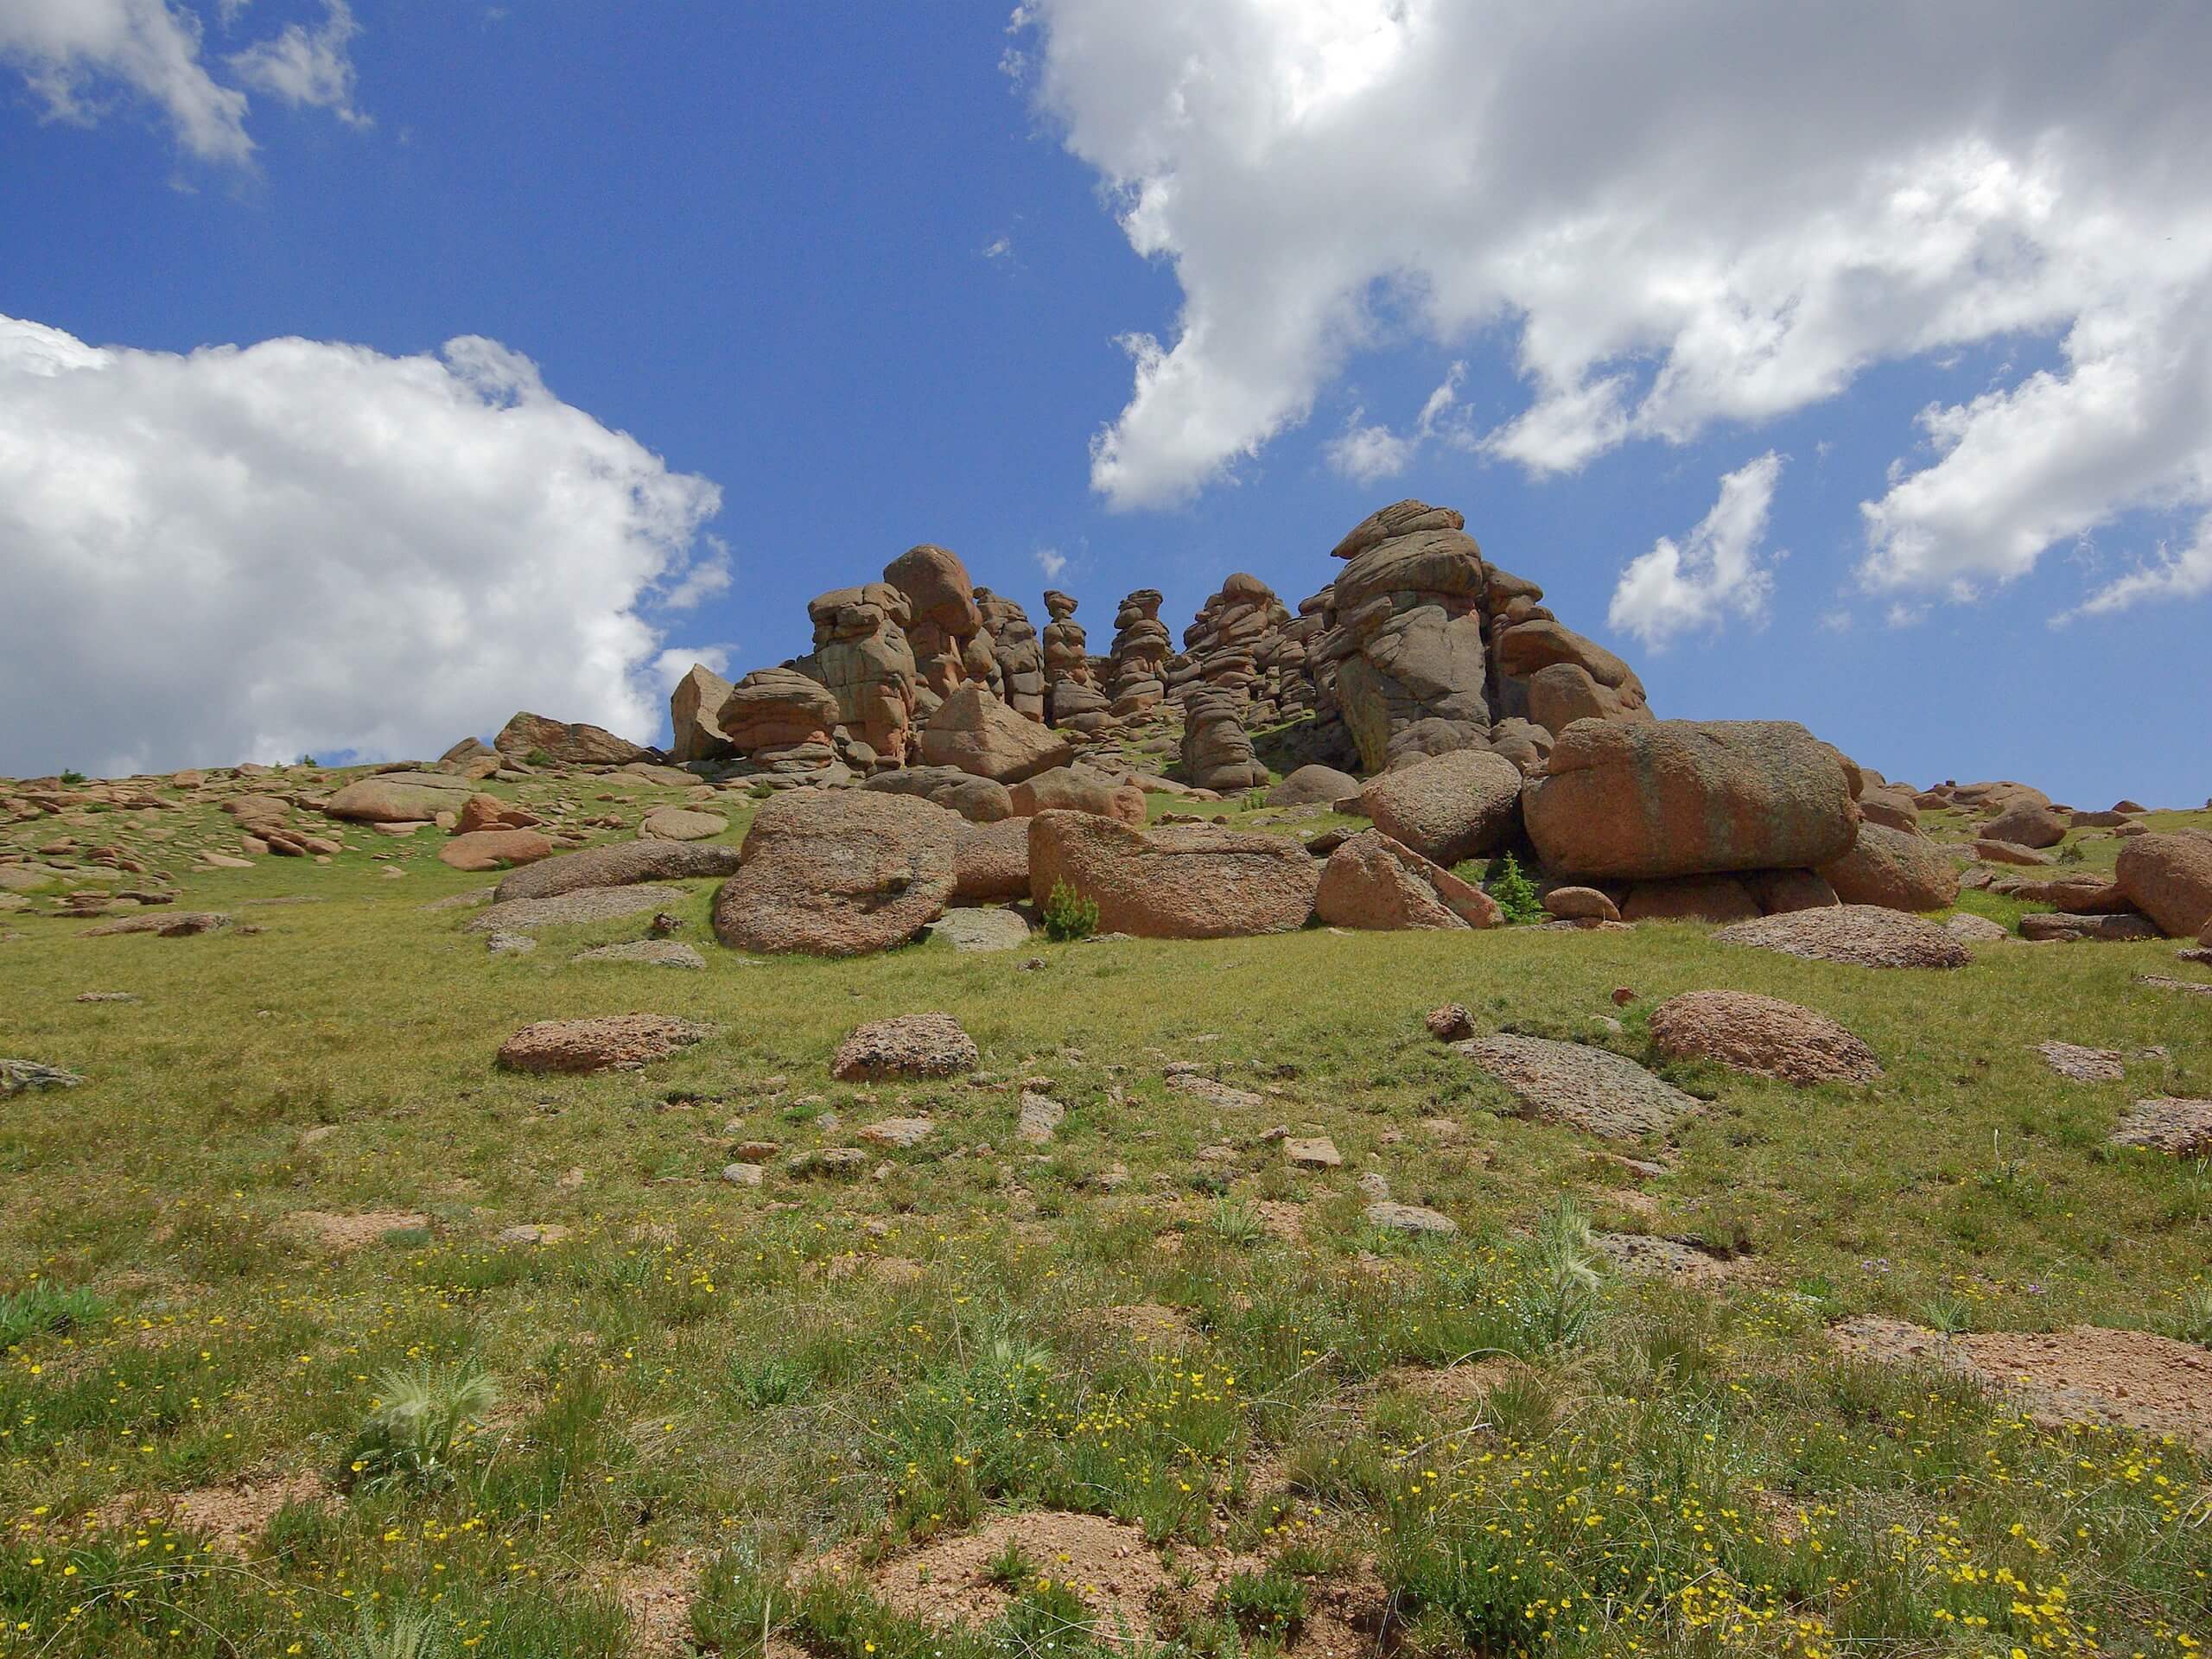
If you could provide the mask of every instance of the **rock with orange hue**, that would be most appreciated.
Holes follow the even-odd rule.
[[[1028,820],[1031,896],[1041,906],[1061,881],[1098,906],[1100,931],[1161,938],[1224,938],[1291,931],[1304,925],[1313,912],[1321,868],[1302,848],[1280,837],[1205,827],[1139,829],[1093,814],[1047,810]]]
[[[1559,734],[1543,773],[1529,779],[1522,797],[1523,821],[1548,869],[1581,876],[1643,879],[1818,866],[1845,854],[1856,838],[1859,819],[1840,754],[1793,721],[1582,721]]]
[[[1354,835],[1331,854],[1324,868],[1316,898],[1315,912],[1320,921],[1336,926],[1363,930],[1489,928],[1499,925],[1503,912],[1493,899],[1378,830],[1370,829]]]

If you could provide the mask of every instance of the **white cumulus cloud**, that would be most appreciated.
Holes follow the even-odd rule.
[[[40,323],[0,320],[0,773],[114,772],[352,750],[373,758],[433,755],[465,733],[488,734],[519,707],[652,740],[661,721],[663,624],[671,607],[711,590],[727,555],[699,542],[720,493],[553,395],[530,359],[482,337],[454,339],[436,353],[395,358],[358,346],[288,339],[177,353],[91,346]]]
[[[255,149],[245,125],[249,100],[244,90],[219,82],[202,57],[202,27],[197,12],[172,0],[0,0],[0,60],[18,69],[51,119],[90,125],[129,94],[149,101],[165,115],[183,149],[202,161],[245,163]],[[328,108],[351,124],[369,124],[353,105],[354,73],[348,46],[359,29],[345,0],[325,0],[326,13],[314,27],[296,22],[229,57],[227,66],[238,80],[294,105]],[[233,25],[243,9],[243,0],[222,0],[218,16],[225,28]]]
[[[1753,622],[1763,616],[1771,586],[1771,574],[1758,563],[1783,459],[1770,451],[1723,477],[1715,505],[1681,544],[1664,536],[1624,569],[1609,607],[1608,623],[1657,647],[1686,631],[1718,627],[1730,614]]]
[[[1429,440],[1440,436],[1460,444],[1467,441],[1464,423],[1456,420],[1459,389],[1465,377],[1465,362],[1453,362],[1445,378],[1427,397],[1411,431],[1401,435],[1386,425],[1364,423],[1364,408],[1354,409],[1344,432],[1325,444],[1324,453],[1331,466],[1346,478],[1363,485],[1403,474]]]
[[[1057,581],[1068,566],[1069,560],[1054,548],[1044,548],[1037,550],[1033,555],[1034,560],[1047,581]]]
[[[2136,507],[2212,505],[2212,104],[2201,87],[2212,53],[2212,6],[2100,9],[2065,0],[1875,0],[1849,7],[1777,7],[1751,0],[1489,6],[1450,0],[1029,0],[1015,16],[1023,80],[1071,151],[1098,172],[1132,249],[1173,269],[1183,299],[1166,337],[1132,331],[1133,394],[1092,443],[1093,486],[1122,508],[1183,501],[1301,421],[1361,350],[1410,335],[1457,353],[1472,341],[1502,341],[1527,388],[1527,404],[1483,439],[1484,452],[1539,474],[1573,470],[1630,441],[1688,442],[1726,423],[1748,427],[1839,397],[1872,365],[1917,359],[1937,366],[1968,345],[2016,338],[2060,343],[2060,367],[2006,376],[1977,399],[1929,411],[1921,448],[1867,514],[1864,585],[1961,596],[2030,569],[2050,546]],[[1357,422],[1332,448],[1345,468],[1378,477],[1405,457],[1401,435]]]
[[[372,123],[353,106],[355,73],[349,47],[359,28],[345,0],[327,0],[322,22],[312,28],[294,22],[276,35],[230,56],[229,65],[244,83],[271,93],[293,106],[327,108],[347,124],[365,127]]]

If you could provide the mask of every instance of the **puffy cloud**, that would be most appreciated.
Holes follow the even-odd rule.
[[[1044,548],[1037,550],[1033,556],[1047,581],[1057,581],[1068,567],[1069,560],[1054,548]]]
[[[176,353],[90,346],[49,327],[0,318],[0,772],[25,775],[73,766],[109,772],[343,751],[373,756],[433,755],[465,732],[488,733],[520,706],[651,740],[661,722],[660,626],[670,608],[709,592],[727,556],[698,543],[720,493],[552,395],[530,360],[487,339],[457,338],[435,354],[392,358],[358,346],[287,339]]]
[[[1718,627],[1730,613],[1751,621],[1762,617],[1771,586],[1770,574],[1758,563],[1783,459],[1770,451],[1722,478],[1717,500],[1683,544],[1664,537],[1624,569],[1609,607],[1608,623],[1657,647],[1686,630]]]
[[[2212,594],[2212,514],[2198,522],[2191,543],[2177,553],[2161,546],[2157,558],[2104,587],[2072,610],[2052,619],[2054,626],[2061,626],[2077,617],[2109,614],[2155,600],[2184,600]]]
[[[1465,376],[1465,363],[1454,362],[1442,383],[1429,395],[1410,433],[1400,435],[1383,424],[1364,424],[1364,408],[1355,409],[1344,432],[1324,447],[1330,466],[1351,480],[1363,485],[1402,474],[1428,441],[1440,435],[1463,444],[1467,441],[1464,423],[1454,419],[1459,387]]]
[[[1867,367],[2018,335],[2063,341],[2064,363],[1927,417],[1931,444],[1867,512],[1866,585],[1962,594],[2030,568],[2049,545],[2138,505],[2212,505],[2212,183],[2196,158],[2212,151],[2212,107],[2200,86],[2212,49],[2212,8],[2183,5],[2113,15],[2062,0],[1878,0],[1844,9],[1694,0],[1624,9],[1598,0],[1514,8],[1437,0],[1030,0],[1016,16],[1018,65],[1071,151],[1099,172],[1132,249],[1172,265],[1183,295],[1169,339],[1132,334],[1133,396],[1092,443],[1092,484],[1116,506],[1172,505],[1224,476],[1300,421],[1359,350],[1410,332],[1450,348],[1482,335],[1507,342],[1529,400],[1483,441],[1485,453],[1539,474],[1571,471],[1625,442],[1687,442],[1723,423],[1752,425],[1843,394]],[[1331,449],[1349,467],[1385,468],[1402,454],[1396,434],[1357,422]]]
[[[255,148],[245,128],[249,100],[244,91],[218,83],[201,58],[202,30],[197,13],[170,0],[0,0],[0,60],[17,66],[52,118],[90,125],[105,111],[108,88],[118,85],[149,99],[166,114],[183,149],[201,160],[244,163]],[[296,105],[328,108],[353,125],[370,124],[353,105],[354,70],[347,49],[358,29],[346,0],[325,0],[326,14],[314,28],[296,22],[229,57],[227,65],[239,80]],[[244,9],[244,0],[219,0],[219,16],[225,28],[232,27]]]
[[[372,124],[353,105],[356,75],[348,48],[359,28],[345,0],[327,0],[322,22],[312,29],[295,22],[276,35],[232,55],[228,60],[240,81],[271,93],[293,106],[327,108],[347,124],[365,127]]]
[[[54,118],[89,123],[96,115],[95,89],[105,79],[120,81],[163,108],[184,146],[197,156],[213,161],[243,161],[253,148],[243,125],[248,101],[243,93],[214,82],[200,60],[200,34],[197,16],[161,0],[9,0],[0,7],[0,56],[17,64]]]

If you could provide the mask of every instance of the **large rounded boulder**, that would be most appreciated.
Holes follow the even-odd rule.
[[[942,914],[955,891],[957,842],[964,822],[956,814],[914,797],[844,791],[791,792],[772,799],[760,807],[744,842],[741,868],[715,895],[712,918],[718,939],[734,949],[768,953],[796,952],[833,957],[858,955],[905,943]]]
[[[1316,913],[1321,921],[1334,926],[1361,930],[1491,928],[1502,921],[1502,908],[1487,893],[1452,874],[1377,830],[1355,834],[1331,854],[1323,869],[1316,899]]]
[[[1521,800],[1528,831],[1548,870],[1586,877],[1649,879],[1782,868],[1816,868],[1842,855],[1852,845],[1860,822],[1841,756],[1797,723],[1779,721],[1636,721],[1584,720],[1560,733],[1543,773],[1529,779]]]
[[[1485,750],[1459,750],[1433,757],[1373,779],[1358,793],[1376,828],[1432,862],[1446,868],[1498,845],[1512,833],[1522,789],[1522,773],[1511,761]]]
[[[1942,848],[1921,836],[1868,820],[1860,824],[1857,839],[1848,851],[1817,868],[1842,904],[1875,906],[1909,912],[1947,909],[1957,901],[1960,867]]]
[[[337,819],[370,823],[427,822],[448,810],[458,814],[468,803],[474,791],[470,779],[450,774],[405,772],[376,774],[353,781],[332,795],[321,806],[326,816]]]
[[[1095,814],[1049,810],[1029,819],[1030,895],[1042,906],[1061,882],[1098,906],[1100,930],[1156,938],[1206,938],[1287,931],[1302,926],[1313,912],[1321,868],[1299,844],[1279,837],[1203,826],[1142,830]]]
[[[2126,841],[2118,855],[2114,878],[2129,901],[2171,937],[2187,938],[2212,925],[2212,836],[2188,830],[2175,833],[2143,835]]]

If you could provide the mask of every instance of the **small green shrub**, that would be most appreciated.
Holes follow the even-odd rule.
[[[2171,1321],[2173,1334],[2180,1339],[2212,1348],[2212,1286],[2197,1286],[2184,1294],[2181,1307]]]
[[[1233,1575],[1222,1590],[1222,1608],[1246,1633],[1282,1641],[1294,1634],[1307,1613],[1306,1586],[1278,1567],[1259,1573],[1243,1572]]]
[[[87,781],[86,775],[73,768],[65,771],[60,774],[60,781],[66,785],[80,785]]]
[[[551,754],[541,747],[535,747],[528,753],[525,758],[525,764],[534,768],[549,769],[556,767],[558,763]]]
[[[1545,914],[1535,884],[1521,868],[1515,855],[1510,852],[1503,855],[1486,886],[1488,893],[1498,903],[1509,925],[1524,925],[1543,920]]]
[[[1096,901],[1087,899],[1064,880],[1057,881],[1041,909],[1047,938],[1058,943],[1084,939],[1096,931],[1100,910]]]
[[[377,1397],[357,1436],[345,1470],[345,1483],[373,1491],[404,1485],[426,1490],[451,1481],[454,1443],[465,1427],[479,1423],[498,1399],[497,1382],[473,1359],[444,1367],[423,1363],[384,1373],[374,1381]]]

